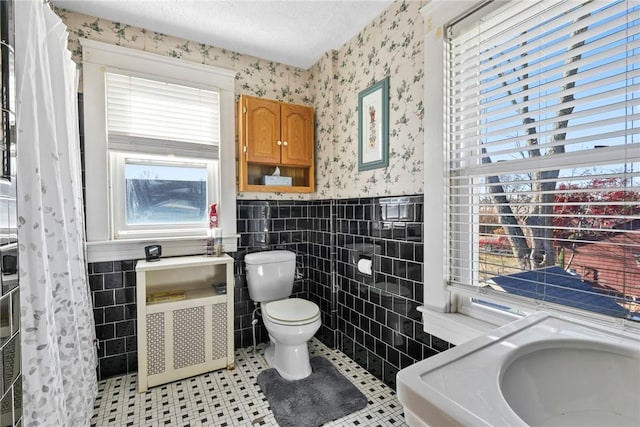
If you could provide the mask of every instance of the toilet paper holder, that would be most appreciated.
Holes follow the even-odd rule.
[[[357,271],[361,274],[371,276],[373,271],[372,264],[372,258],[370,257],[364,256],[360,256],[357,262]]]

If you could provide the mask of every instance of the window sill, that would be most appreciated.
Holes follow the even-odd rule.
[[[204,253],[205,238],[182,238],[129,239],[87,242],[87,262],[102,262],[141,259],[145,257],[144,247],[153,244],[160,244],[162,247],[162,256],[167,257],[191,255]],[[238,235],[223,236],[223,252],[233,252],[237,251],[237,245]]]
[[[468,313],[445,313],[429,307],[421,306],[417,308],[422,314],[424,332],[437,337],[457,346],[485,334],[490,331],[522,317],[517,315],[479,309],[467,308]],[[640,324],[634,320],[613,318],[605,316],[587,317],[564,311],[557,311],[545,306],[544,311],[556,316],[576,322],[630,336],[640,337]],[[540,310],[531,310],[535,312]]]
[[[427,307],[422,306],[417,309],[422,312],[423,324],[423,330],[427,333],[437,337],[457,346],[485,334],[491,330],[503,325],[515,319],[505,317],[504,321],[495,319],[490,322],[476,318],[460,313],[446,313],[436,311]]]

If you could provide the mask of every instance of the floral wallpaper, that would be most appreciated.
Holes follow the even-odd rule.
[[[287,102],[311,105],[309,77],[311,72],[299,68],[229,51],[215,47],[130,26],[61,9],[55,9],[69,30],[69,47],[72,51],[74,61],[82,63],[82,50],[78,40],[85,38],[193,62],[229,69],[237,72],[236,79],[236,93],[264,97]]]
[[[316,116],[316,154],[317,176],[316,184],[317,198],[334,198],[371,197],[391,195],[422,194],[424,157],[423,142],[423,45],[424,23],[419,11],[426,1],[397,1],[339,50],[327,53],[312,67],[312,87]],[[368,171],[358,172],[358,93],[390,75],[389,128],[389,167]]]
[[[318,199],[385,196],[423,193],[423,80],[424,76],[422,47],[424,30],[423,18],[418,11],[427,1],[397,1],[339,50],[328,52],[308,71],[299,68],[110,21],[60,9],[55,10],[69,29],[69,46],[77,63],[81,63],[81,48],[78,39],[85,38],[236,71],[236,92],[288,102],[315,106],[316,115],[316,194],[238,193],[239,199]],[[357,116],[358,92],[390,75],[389,167],[368,171],[358,172],[358,120]]]

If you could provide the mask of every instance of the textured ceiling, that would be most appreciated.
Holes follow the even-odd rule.
[[[139,27],[169,35],[307,69],[312,66],[326,51],[340,48],[389,6],[393,0],[297,0],[233,0],[71,0],[51,0],[55,6],[85,14]]]

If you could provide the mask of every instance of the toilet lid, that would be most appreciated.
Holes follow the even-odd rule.
[[[276,323],[287,324],[293,324],[308,323],[318,317],[320,313],[318,307],[315,303],[305,300],[297,298],[292,298],[268,303],[262,306],[263,313]]]

